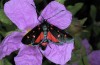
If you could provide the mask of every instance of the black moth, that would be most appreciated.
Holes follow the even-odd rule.
[[[65,43],[67,41],[72,39],[72,36],[65,32],[65,31],[58,28],[53,25],[48,23],[47,21],[43,21],[40,25],[38,25],[27,33],[22,39],[22,43],[28,45],[30,44],[34,46],[34,45],[38,45],[43,49],[41,50],[45,50],[46,47],[49,42],[54,42],[56,44],[61,45]]]
[[[51,17],[45,20],[43,17],[44,16],[40,16],[43,18],[43,22],[42,23],[39,21],[41,24],[38,25],[27,33],[22,39],[22,43],[25,44],[29,45],[30,44],[34,46],[34,45],[38,45],[43,49],[41,50],[45,50],[46,47],[49,42],[54,42],[56,44],[61,45],[65,43],[67,41],[73,39],[72,36],[67,33],[63,30],[62,30],[51,24],[47,22],[47,20],[55,16],[61,12],[65,10],[62,10],[60,11]],[[38,14],[40,13],[36,10],[36,11]],[[35,9],[34,5],[30,4],[34,7]]]

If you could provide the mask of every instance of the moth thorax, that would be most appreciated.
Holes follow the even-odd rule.
[[[48,36],[47,35],[47,27],[48,26],[44,25],[43,26],[44,37]]]
[[[43,31],[47,31],[47,26],[45,25],[43,25]]]

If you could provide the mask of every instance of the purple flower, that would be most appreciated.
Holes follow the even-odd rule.
[[[88,55],[88,58],[90,65],[100,65],[100,50],[95,50],[97,51],[94,51]]]
[[[86,53],[87,55],[90,54],[91,50],[92,51],[91,45],[90,45],[88,40],[86,38],[82,40],[82,44],[85,48],[86,49]]]
[[[15,62],[16,65],[42,65],[42,54],[48,59],[53,62],[57,64],[64,64],[70,60],[71,58],[71,54],[74,47],[74,43],[73,41],[69,42],[64,43],[66,44],[61,45],[57,45],[52,43],[52,42],[48,44],[45,50],[43,51],[38,45],[36,46],[31,46],[22,44],[21,40],[26,33],[37,25],[40,24],[38,20],[42,20],[41,17],[42,15],[44,19],[46,19],[52,16],[62,10],[64,10],[64,11],[49,19],[48,20],[49,23],[52,24],[61,29],[65,29],[66,28],[70,25],[72,17],[72,14],[67,10],[66,9],[63,5],[55,1],[53,1],[47,5],[43,11],[42,12],[40,17],[37,17],[36,9],[34,8],[35,6],[34,2],[32,1],[34,0],[11,0],[9,1],[5,4],[4,9],[5,13],[9,18],[21,31],[22,32],[18,31],[13,32],[7,36],[6,37],[2,42],[0,45],[0,59],[1,59],[7,55],[11,54],[13,51],[18,50],[19,50],[19,51],[18,55],[14,58]]]

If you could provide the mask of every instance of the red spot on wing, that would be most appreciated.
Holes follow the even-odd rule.
[[[44,37],[44,35],[42,31],[36,40],[35,43],[40,43],[40,42]]]
[[[59,40],[54,37],[50,31],[49,31],[47,35],[47,38],[52,41],[55,42],[59,42]]]

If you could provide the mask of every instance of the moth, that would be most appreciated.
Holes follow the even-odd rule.
[[[73,37],[69,34],[64,31],[66,30],[62,30],[52,24],[51,25],[48,21],[47,23],[47,20],[55,16],[61,12],[65,10],[62,10],[60,11],[51,17],[47,19],[44,19],[43,16],[41,16],[43,19],[42,23],[40,20],[39,22],[41,23],[27,33],[22,39],[22,43],[25,44],[29,45],[30,44],[34,46],[34,45],[38,45],[43,49],[41,50],[45,50],[48,43],[51,42],[55,43],[56,44],[61,45],[65,43],[67,41],[73,39]],[[38,14],[39,15],[40,15],[38,11],[36,9],[36,11]],[[34,5],[30,4],[34,7],[35,9]]]
[[[30,44],[34,46],[35,45],[39,45],[44,51],[46,47],[49,42],[54,42],[56,44],[61,45],[65,43],[67,41],[73,38],[72,37],[72,36],[64,31],[65,30],[62,30],[53,25],[49,23],[45,20],[40,24],[38,25],[27,33],[22,39],[22,43],[25,44],[29,45]]]

